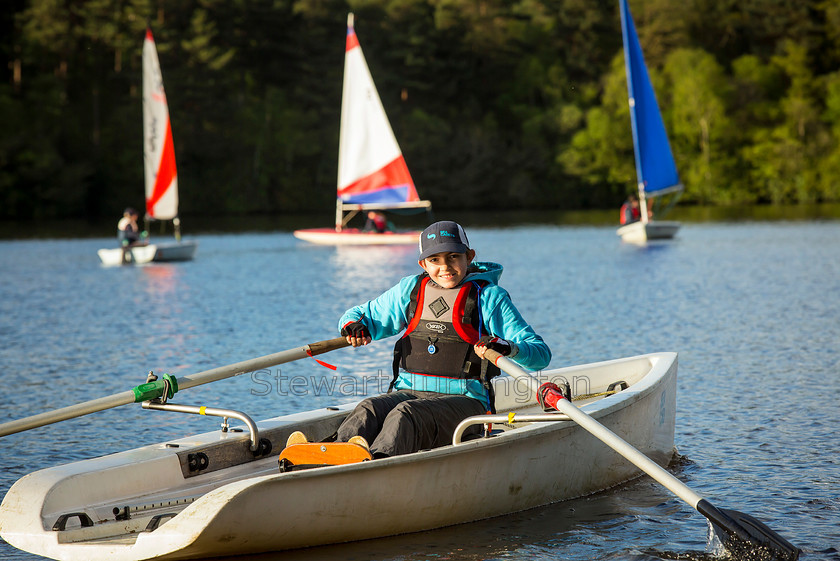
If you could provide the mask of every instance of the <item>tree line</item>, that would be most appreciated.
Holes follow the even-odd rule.
[[[334,204],[346,17],[353,10],[356,30],[376,85],[420,194],[440,209],[609,208],[620,204],[636,183],[617,0],[163,0],[9,0],[0,20],[0,54],[5,60],[0,88],[0,216],[7,218],[96,217],[113,215],[128,204],[143,207],[141,50],[147,24],[155,35],[169,104],[178,168],[182,214],[219,215],[327,210]],[[630,6],[685,188],[681,203],[712,205],[813,203],[840,199],[840,4],[827,0],[630,0]]]

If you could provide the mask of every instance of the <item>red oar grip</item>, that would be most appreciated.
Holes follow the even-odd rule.
[[[560,387],[555,384],[550,382],[547,382],[540,385],[537,391],[537,399],[544,409],[550,408],[557,409],[557,403],[561,400],[565,398]]]

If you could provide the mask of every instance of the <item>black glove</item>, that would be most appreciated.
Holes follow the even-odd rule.
[[[347,323],[341,330],[341,336],[348,336],[356,338],[370,338],[370,335],[365,325],[359,321]]]
[[[488,349],[493,350],[504,356],[510,355],[512,350],[511,344],[506,340],[493,336],[483,335],[476,344],[484,346]]]

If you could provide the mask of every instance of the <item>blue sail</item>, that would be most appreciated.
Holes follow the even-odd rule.
[[[622,29],[627,81],[637,174],[640,189],[648,197],[682,189],[672,152],[661,115],[645,64],[643,55],[627,0],[620,0]]]

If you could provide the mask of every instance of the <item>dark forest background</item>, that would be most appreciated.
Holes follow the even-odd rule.
[[[326,210],[334,205],[340,103],[347,12],[356,13],[356,30],[382,100],[419,191],[439,209],[530,208],[584,209],[617,207],[634,187],[635,179],[617,0],[111,0],[4,0],[0,20],[0,166],[0,218],[112,217],[128,204],[142,208],[141,49],[147,23],[155,35],[168,99],[178,166],[182,214],[224,215]],[[707,205],[815,203],[840,200],[840,7],[836,0],[629,0],[685,188],[681,203]]]

